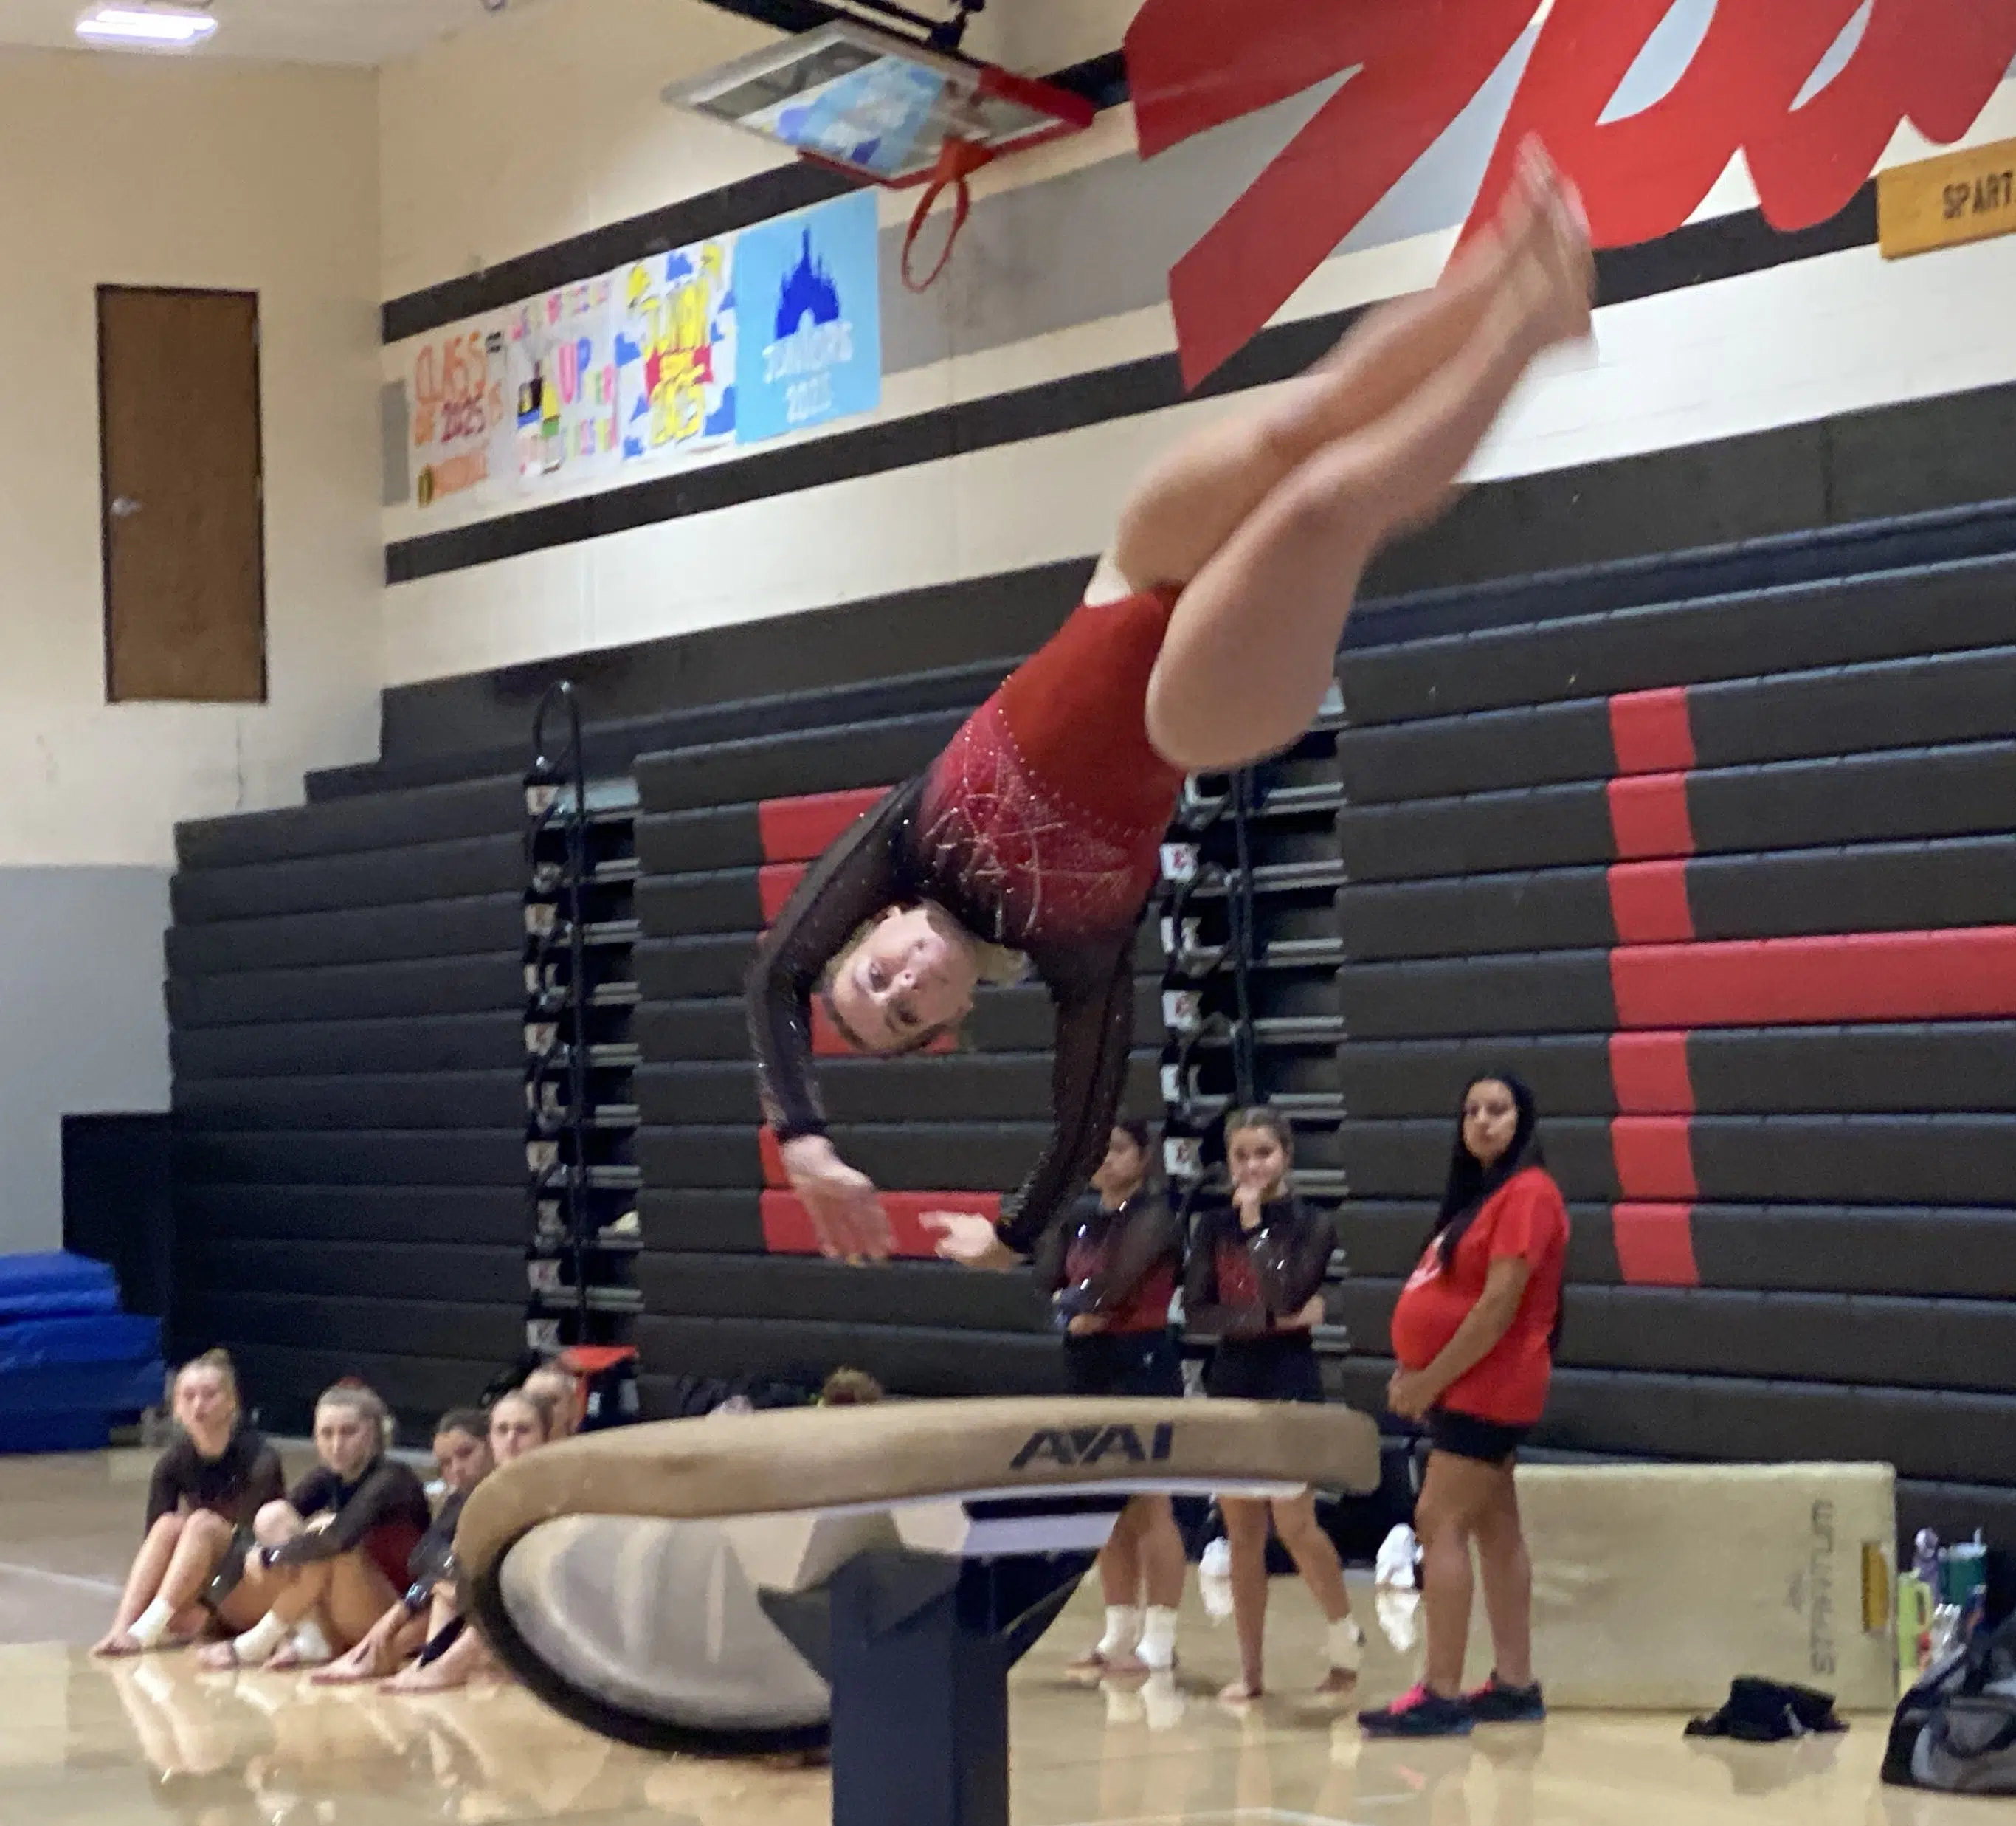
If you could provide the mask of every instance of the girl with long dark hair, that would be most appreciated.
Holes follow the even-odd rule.
[[[1181,1224],[1150,1180],[1152,1136],[1147,1123],[1134,1118],[1113,1125],[1106,1154],[1073,1218],[1049,1232],[1035,1262],[1038,1284],[1049,1292],[1064,1341],[1067,1388],[1073,1396],[1179,1398],[1183,1392],[1180,1352],[1169,1315],[1183,1266]],[[1177,1615],[1187,1569],[1183,1540],[1166,1494],[1132,1496],[1116,1522],[1098,1563],[1106,1609],[1106,1631],[1096,1646],[1071,1666],[1075,1677],[1168,1673],[1175,1666]]]
[[[1397,1303],[1391,1326],[1396,1369],[1387,1397],[1393,1414],[1424,1425],[1431,1446],[1415,1520],[1422,1547],[1426,1669],[1423,1682],[1386,1708],[1360,1715],[1365,1729],[1377,1735],[1427,1736],[1466,1734],[1475,1723],[1538,1722],[1546,1713],[1531,1661],[1531,1567],[1521,1525],[1513,1475],[1517,1450],[1544,1410],[1558,1337],[1568,1221],[1560,1190],[1545,1168],[1532,1091],[1510,1071],[1491,1071],[1475,1076],[1464,1090],[1445,1193],[1427,1249]],[[1489,1682],[1466,1695],[1460,1687],[1472,1603],[1471,1546],[1477,1549],[1496,1660]]]

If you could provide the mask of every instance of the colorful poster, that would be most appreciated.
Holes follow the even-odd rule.
[[[881,395],[878,228],[876,196],[865,189],[819,207],[743,232],[736,248],[736,283],[748,348],[740,374],[736,430],[740,441],[752,443],[877,409]]]
[[[617,461],[617,380],[613,281],[607,275],[548,292],[513,308],[507,319],[518,476],[521,484],[531,487],[588,480]]]
[[[502,319],[465,322],[431,334],[411,349],[405,377],[409,417],[409,463],[413,501],[420,509],[480,488],[509,473],[514,422],[510,409],[506,336]]]
[[[614,276],[621,296],[616,342],[621,459],[625,466],[691,453],[733,438],[737,422],[737,244],[733,237],[700,243],[638,264]]]

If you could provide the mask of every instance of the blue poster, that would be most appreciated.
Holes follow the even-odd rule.
[[[877,210],[873,192],[862,191],[812,210],[746,230],[737,238],[734,257],[740,348],[736,380],[737,441],[751,444],[877,409],[881,395]]]

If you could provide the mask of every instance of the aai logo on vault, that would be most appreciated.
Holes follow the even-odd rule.
[[[864,191],[806,212],[743,232],[736,248],[736,283],[743,342],[738,386],[737,433],[740,441],[753,442],[877,409],[880,400],[880,293],[877,212],[873,193]]]

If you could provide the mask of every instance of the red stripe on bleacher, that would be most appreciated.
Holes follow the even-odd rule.
[[[1688,771],[1695,765],[1695,750],[1691,733],[1687,691],[1685,687],[1669,687],[1614,695],[1609,701],[1610,720],[1618,773],[1634,774]]]
[[[1696,1288],[1700,1282],[1691,1231],[1692,1205],[1683,1203],[1622,1202],[1612,1208],[1613,1239],[1620,1270],[1626,1284]]]
[[[1676,772],[1614,778],[1607,789],[1615,855],[1620,860],[1691,856],[1696,848],[1687,796],[1687,775]]]
[[[995,1193],[947,1192],[883,1192],[880,1201],[890,1219],[895,1244],[895,1254],[905,1257],[930,1257],[934,1253],[935,1237],[924,1230],[920,1219],[926,1212],[942,1211],[977,1213],[997,1221],[1000,1210],[1000,1197]],[[784,1190],[767,1190],[761,1196],[761,1216],[767,1250],[772,1253],[816,1254],[819,1249],[810,1217],[797,1195]]]
[[[765,859],[769,863],[808,862],[816,858],[858,819],[880,803],[891,789],[874,787],[765,801],[758,806],[759,827]]]
[[[1696,1109],[1689,1068],[1687,1034],[1677,1031],[1612,1034],[1608,1049],[1617,1113],[1622,1115],[1690,1115]]]
[[[1618,1187],[1625,1200],[1690,1201],[1699,1195],[1690,1145],[1690,1118],[1683,1115],[1665,1116],[1619,1116],[1611,1124],[1611,1140]]]
[[[759,898],[765,926],[776,920],[806,872],[807,863],[797,862],[765,863],[758,870]]]
[[[1629,944],[1611,952],[1611,968],[1618,1025],[1630,1028],[2016,1017],[2016,925],[1900,933],[1878,933],[1676,944]]]
[[[1615,929],[1621,945],[1634,945],[1685,941],[1693,938],[1694,929],[1687,895],[1685,861],[1674,859],[1614,864],[1607,873]]]

